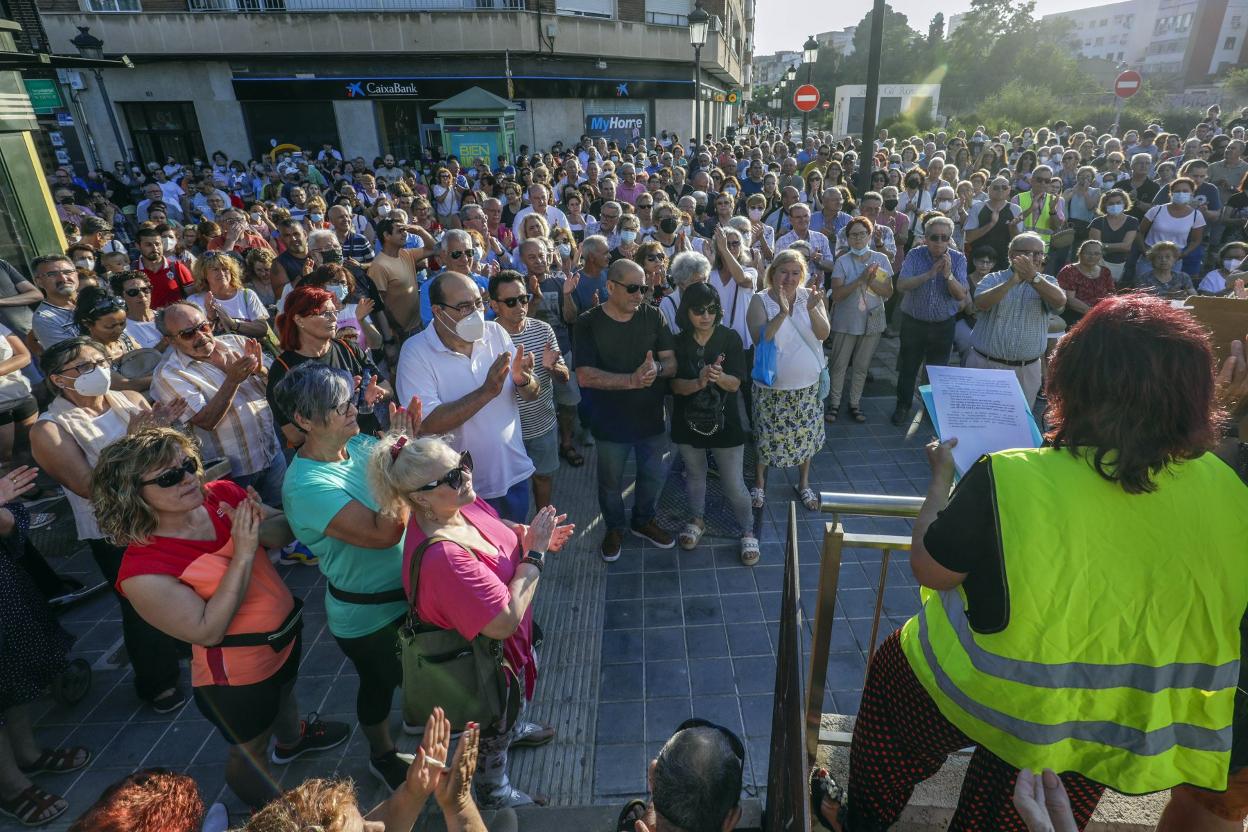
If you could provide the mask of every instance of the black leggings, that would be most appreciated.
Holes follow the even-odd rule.
[[[121,609],[123,638],[130,663],[134,671],[134,682],[138,698],[150,701],[166,690],[176,687],[180,673],[178,662],[181,655],[189,653],[189,647],[157,629],[140,617],[131,604],[116,588],[116,581],[125,549],[114,545],[103,539],[86,540],[99,570],[117,598]]]
[[[401,616],[373,633],[358,638],[335,638],[342,651],[353,664],[359,677],[356,708],[359,721],[363,726],[372,726],[387,720],[392,707],[394,689],[401,685],[402,674],[397,645],[397,633],[406,616]]]

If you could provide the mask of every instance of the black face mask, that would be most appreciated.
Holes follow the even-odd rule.
[[[75,200],[73,196],[68,196],[59,200],[59,204],[66,205],[74,204]]]
[[[670,234],[675,233],[679,226],[679,224],[677,220],[673,218],[665,218],[659,221],[659,227],[662,232],[666,234]]]
[[[883,208],[887,211],[894,211],[899,203],[899,199],[884,199],[883,202]]]

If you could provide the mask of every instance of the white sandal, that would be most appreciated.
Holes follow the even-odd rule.
[[[741,537],[741,561],[743,565],[752,566],[756,564],[760,558],[759,540],[751,536]]]
[[[749,493],[751,498],[751,504],[753,509],[760,509],[764,507],[766,499],[765,488],[761,487],[755,487],[750,489]]]
[[[797,493],[801,502],[808,511],[818,511],[820,507],[820,499],[817,493],[809,487],[803,488],[794,487]]]
[[[678,543],[681,549],[686,550],[692,550],[697,547],[701,537],[704,533],[705,529],[691,522],[686,524],[678,537]]]

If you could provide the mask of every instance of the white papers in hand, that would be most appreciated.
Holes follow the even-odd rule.
[[[1007,449],[1037,447],[1032,416],[1016,376],[1012,371],[1000,369],[975,369],[941,366],[928,366],[935,412],[934,419],[941,441],[957,437],[958,443],[953,449],[955,468],[959,474],[964,474],[981,455]]]

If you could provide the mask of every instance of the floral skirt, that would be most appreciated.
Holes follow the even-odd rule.
[[[752,418],[760,461],[771,467],[784,468],[794,467],[812,458],[824,446],[825,436],[822,406],[818,398],[818,382],[806,389],[778,390],[755,383],[753,387],[753,409]]]

